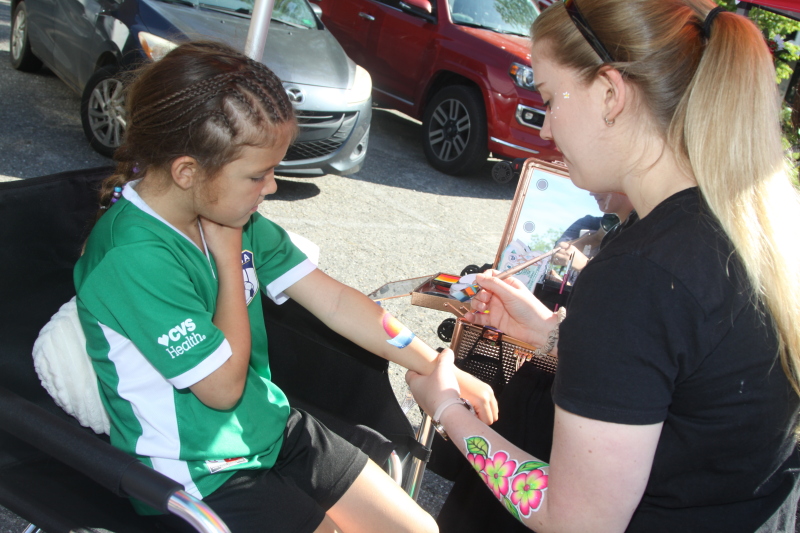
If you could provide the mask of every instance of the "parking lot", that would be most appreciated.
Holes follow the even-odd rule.
[[[366,164],[359,173],[346,177],[330,175],[311,179],[279,178],[279,191],[261,206],[260,212],[281,225],[315,242],[321,248],[320,269],[367,294],[386,282],[441,272],[459,273],[464,266],[493,261],[515,189],[516,182],[499,185],[490,179],[491,162],[467,177],[457,178],[440,173],[427,166],[419,139],[420,124],[390,110],[375,107]],[[79,97],[46,69],[34,74],[17,72],[9,66],[9,1],[0,0],[0,180],[30,178],[62,171],[109,165],[113,162],[93,152],[84,138],[79,117]],[[436,337],[436,328],[447,314],[410,305],[408,297],[386,303],[386,307],[434,348],[444,344]],[[427,474],[419,501],[427,509],[436,514],[449,485],[433,475]],[[0,532],[22,531],[19,521],[7,513],[0,517]],[[392,368],[392,377],[399,400],[406,394],[402,370]],[[418,413],[412,412],[412,422],[418,422]]]

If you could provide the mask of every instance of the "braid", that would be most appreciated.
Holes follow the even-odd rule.
[[[269,69],[263,64],[248,58],[248,65],[255,71],[254,74],[262,74],[256,78],[259,82],[268,87],[272,95],[280,95],[283,97],[270,97],[264,94],[264,101],[269,101],[271,107],[274,101],[276,101],[282,113],[275,113],[275,117],[284,120],[288,120],[293,113],[290,102],[286,96],[280,79]]]
[[[176,106],[185,101],[196,97],[205,93],[215,96],[221,88],[230,82],[231,78],[239,76],[239,73],[226,72],[205,80],[202,80],[183,89],[174,94],[168,96],[157,102],[138,111],[133,119],[144,120],[162,112],[169,107]]]

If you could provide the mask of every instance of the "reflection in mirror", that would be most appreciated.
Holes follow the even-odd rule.
[[[626,216],[632,210],[626,196],[616,193],[594,194],[574,186],[564,167],[530,158],[524,165],[508,219],[494,263],[496,269],[505,270],[532,258],[549,252],[564,242],[573,244],[514,276],[521,281],[544,302],[554,308],[564,303],[579,272],[598,251],[603,237],[617,222],[612,217],[621,212]]]

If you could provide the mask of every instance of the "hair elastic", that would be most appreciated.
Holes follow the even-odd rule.
[[[711,25],[716,17],[722,12],[727,10],[722,7],[718,5],[708,13],[704,21],[702,28],[703,34],[706,39],[710,38],[710,33]]]

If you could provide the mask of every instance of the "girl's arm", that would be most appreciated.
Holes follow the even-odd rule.
[[[219,283],[216,309],[213,320],[214,325],[221,330],[232,349],[232,355],[225,363],[205,378],[190,387],[191,391],[207,406],[217,409],[230,409],[239,401],[244,388],[250,359],[251,341],[249,318],[242,285],[241,247],[242,239],[242,229],[227,227],[202,219],[203,228],[207,243],[217,265]]]
[[[437,352],[417,338],[390,314],[359,291],[341,283],[319,270],[315,270],[284,291],[288,296],[310,311],[334,331],[373,353],[423,375],[427,375],[434,369]],[[490,424],[497,419],[498,412],[496,400],[491,389],[488,385],[468,374],[455,369],[465,397],[474,405],[482,420]]]
[[[662,424],[638,426],[607,423],[578,416],[556,407],[553,443],[549,465],[517,448],[485,425],[457,403],[445,408],[439,419],[451,439],[468,459],[487,486],[510,513],[527,526],[539,533],[556,532],[621,532],[625,530],[645,490],[661,430]],[[459,396],[458,386],[452,375],[452,352],[446,349],[440,357],[437,369],[429,376],[421,376],[410,371],[406,378],[415,397],[424,410],[433,416],[439,405]]]

